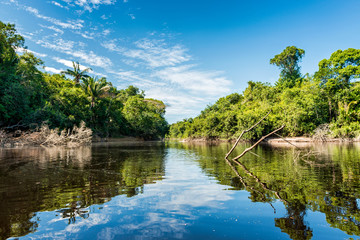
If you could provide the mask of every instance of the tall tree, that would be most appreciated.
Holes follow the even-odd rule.
[[[24,48],[24,38],[17,34],[14,24],[6,24],[0,21],[0,126],[15,124],[21,121],[23,122],[31,116],[35,109],[39,107],[43,103],[44,97],[44,85],[42,73],[36,68],[43,63],[31,53],[26,53],[21,56],[17,55],[15,51],[18,48]]]
[[[335,91],[341,88],[347,87],[352,79],[360,78],[360,49],[349,48],[345,50],[338,50],[331,55],[329,59],[323,59],[319,64],[319,71],[315,75],[316,78],[320,80],[323,85],[327,85]]]
[[[86,68],[82,70],[81,70],[79,62],[72,62],[73,64],[73,70],[69,69],[65,70],[67,71],[62,71],[63,74],[66,74],[71,76],[74,77],[73,81],[77,84],[79,84],[81,80],[83,80],[89,77],[86,73],[93,69],[89,68]]]
[[[321,86],[325,92],[328,98],[329,111],[330,115],[330,122],[333,117],[337,117],[336,113],[338,112],[339,104],[346,106],[352,101],[358,99],[353,99],[349,98],[349,89],[351,85],[351,80],[360,78],[360,49],[349,48],[345,50],[338,50],[331,55],[329,59],[324,59],[319,62],[319,70],[315,74],[315,78],[319,81]]]
[[[96,77],[89,77],[83,79],[83,83],[81,85],[85,93],[89,96],[91,103],[91,108],[95,108],[96,101],[97,99],[102,97],[109,91],[111,87],[104,77],[99,79]]]
[[[301,60],[305,53],[306,52],[302,49],[298,48],[294,46],[289,46],[279,54],[274,56],[274,58],[270,59],[270,64],[276,65],[277,66],[281,69],[280,78],[277,84],[286,87],[291,87],[295,86],[296,82],[300,80],[301,80],[301,76],[300,67],[298,64]]]

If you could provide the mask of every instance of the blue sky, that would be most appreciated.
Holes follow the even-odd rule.
[[[146,96],[162,100],[168,105],[166,117],[170,123],[190,117],[194,117],[209,104],[214,103],[218,98],[234,92],[242,92],[246,87],[249,80],[275,83],[279,74],[279,69],[269,64],[269,60],[288,46],[294,45],[305,50],[305,56],[301,64],[303,73],[314,73],[320,60],[327,58],[337,49],[359,48],[360,41],[360,23],[358,14],[360,10],[360,2],[356,0],[336,1],[332,0],[272,1],[252,1],[230,0],[222,1],[200,0],[39,0],[0,0],[0,21],[15,23],[18,30],[25,38],[28,49],[45,61],[45,71],[56,73],[71,67],[71,61],[78,61],[85,67],[91,67],[94,75],[104,76],[116,86],[122,89],[132,84],[146,91]]]

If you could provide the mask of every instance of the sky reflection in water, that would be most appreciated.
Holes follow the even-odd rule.
[[[12,230],[13,237],[23,235],[25,239],[116,239],[120,238],[133,239],[165,238],[170,239],[195,239],[200,238],[221,239],[349,239],[349,235],[332,221],[332,228],[326,218],[332,218],[332,210],[325,218],[326,207],[337,206],[346,214],[352,199],[357,196],[358,189],[354,188],[341,193],[345,196],[338,196],[338,203],[329,201],[328,205],[321,205],[302,189],[298,189],[301,184],[296,183],[288,189],[294,188],[300,196],[289,196],[290,192],[283,184],[289,185],[282,177],[286,178],[286,172],[297,171],[299,175],[293,178],[310,182],[317,178],[317,184],[326,186],[327,180],[331,176],[321,176],[325,171],[320,168],[301,163],[292,166],[294,170],[279,169],[288,164],[292,164],[288,156],[294,149],[270,149],[264,146],[256,149],[256,154],[263,156],[263,161],[253,156],[244,160],[245,170],[236,165],[235,169],[246,185],[246,190],[237,176],[223,158],[224,153],[228,149],[228,145],[215,146],[174,144],[150,144],[150,146],[124,146],[108,145],[82,149],[75,152],[62,151],[50,154],[42,151],[28,155],[16,153],[11,155],[21,167],[14,167],[9,173],[20,174],[26,170],[35,174],[35,168],[49,173],[40,173],[39,177],[24,179],[43,187],[36,196],[44,198],[37,205],[35,215],[29,219],[34,224],[30,230],[18,233]],[[19,209],[26,208],[26,195],[20,196],[20,187],[13,189],[13,194],[9,197],[2,191],[11,188],[6,183],[1,185],[2,197],[0,203],[5,206],[4,202],[9,199],[8,207],[15,207],[20,200],[23,204]],[[330,154],[350,158],[360,152],[358,148],[341,149]],[[8,154],[1,153],[0,158],[2,171],[12,169]],[[352,206],[352,210],[348,211],[355,220],[359,214],[358,206]],[[313,193],[324,199],[328,196],[333,201],[331,193],[324,193],[320,188],[318,193]],[[50,205],[55,196],[59,198],[58,208]],[[16,214],[9,209],[7,219],[13,220],[10,216]],[[69,181],[73,176],[80,176],[81,180]],[[17,224],[21,229],[21,221],[14,221],[11,228]],[[57,184],[50,184],[52,178],[59,180]],[[276,196],[275,192],[285,201],[281,202]],[[358,182],[350,180],[350,187]],[[331,171],[341,171],[334,166]],[[268,161],[267,167],[261,166]],[[60,181],[61,177],[69,180]],[[333,190],[339,194],[340,189]],[[356,164],[354,171],[359,170]],[[310,208],[309,203],[315,206]],[[303,204],[302,199],[308,204]]]

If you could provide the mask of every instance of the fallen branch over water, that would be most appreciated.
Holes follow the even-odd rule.
[[[261,138],[254,144],[250,147],[246,149],[239,155],[232,160],[236,160],[240,158],[255,147],[262,141],[266,138],[279,131],[283,129],[285,127],[284,125],[282,126],[281,127],[266,135]]]
[[[225,158],[229,158],[228,157],[233,151],[238,144],[241,139],[243,135],[244,134],[250,131],[263,121],[271,112],[273,110],[270,110],[264,117],[255,124],[248,129],[247,130],[243,130],[242,132],[236,141],[233,146],[228,153],[227,153]]]

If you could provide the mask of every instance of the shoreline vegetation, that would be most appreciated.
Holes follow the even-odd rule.
[[[244,140],[253,141],[284,125],[277,139],[271,138],[266,142],[281,142],[284,136],[291,141],[318,142],[347,142],[360,141],[360,49],[351,48],[334,52],[329,59],[320,60],[318,71],[313,75],[301,73],[299,64],[305,54],[305,50],[292,46],[288,47],[269,61],[280,69],[280,76],[275,84],[249,81],[248,86],[242,93],[233,93],[218,100],[215,104],[207,106],[197,117],[188,119],[169,125],[165,119],[165,104],[160,100],[145,98],[145,93],[132,85],[125,89],[117,89],[105,77],[89,76],[92,70],[81,65],[77,62],[73,62],[73,69],[68,69],[58,74],[50,74],[39,70],[44,63],[25,48],[23,37],[17,33],[14,24],[6,24],[0,21],[0,145],[9,147],[31,145],[55,146],[59,145],[76,146],[113,138],[133,137],[144,140],[175,139],[182,141],[230,141],[237,138],[243,130],[253,125],[268,112],[272,113],[252,131],[244,134]],[[20,48],[24,54],[16,53]]]
[[[207,106],[197,117],[183,120],[171,125],[167,137],[171,139],[207,139],[211,140],[222,139],[230,140],[238,138],[243,130],[252,126],[267,113],[271,112],[266,119],[250,132],[245,133],[243,138],[250,141],[257,140],[281,126],[285,126],[278,137],[285,137],[299,139],[321,142],[332,141],[342,142],[347,141],[360,141],[360,49],[354,49],[338,50],[331,55],[329,59],[325,59],[319,62],[319,69],[313,75],[301,73],[299,64],[306,51],[293,46],[289,46],[279,54],[270,59],[270,63],[280,68],[280,77],[273,86],[269,83],[248,81],[248,87],[241,93],[234,93],[221,98],[212,105]]]
[[[322,140],[316,139],[312,137],[300,136],[296,136],[298,137],[286,137],[282,138],[276,137],[270,137],[266,139],[263,141],[264,143],[273,144],[288,143],[286,142],[297,143],[345,143],[360,142],[360,138],[329,138]],[[232,139],[216,138],[212,139],[204,138],[186,138],[182,139],[178,138],[169,138],[166,140],[171,141],[186,142],[193,143],[191,142],[218,143],[226,143],[224,142],[232,143],[236,142],[237,139]],[[240,140],[240,142],[252,142],[254,141],[250,140],[242,139],[244,140]]]
[[[43,145],[51,146],[62,145],[72,145],[89,144],[92,140],[107,139],[113,137],[135,137],[147,140],[162,139],[168,130],[168,124],[165,119],[165,105],[162,101],[145,97],[145,93],[135,86],[129,86],[125,89],[119,89],[104,77],[91,76],[91,69],[83,66],[77,62],[73,62],[73,68],[63,71],[59,74],[51,74],[39,70],[44,64],[42,60],[34,56],[32,52],[26,50],[23,37],[18,34],[13,24],[6,24],[0,21],[0,146]]]

